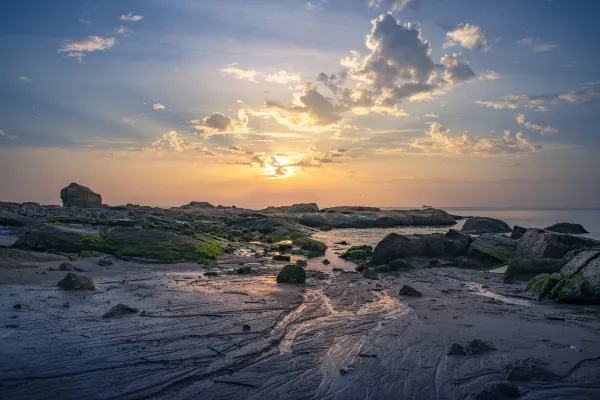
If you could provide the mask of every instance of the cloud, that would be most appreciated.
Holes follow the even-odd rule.
[[[316,1],[310,2],[312,1],[307,1],[305,5],[305,8],[308,10],[322,10],[323,8],[323,4],[320,2]]]
[[[502,101],[475,101],[475,103],[487,108],[500,109],[507,109],[514,110],[520,108],[527,108],[536,111],[547,111],[547,105],[552,104],[556,104],[562,101],[574,104],[583,104],[594,100],[600,96],[600,89],[596,88],[586,88],[586,89],[564,93],[543,95],[517,95],[505,96]]]
[[[430,118],[439,118],[439,116],[440,115],[436,114],[430,113],[432,114],[426,114],[423,116]]]
[[[125,34],[128,30],[122,25],[117,28],[115,28],[115,34]]]
[[[526,116],[523,114],[518,114],[516,118],[517,124],[521,125],[530,130],[539,131],[541,135],[551,134],[560,132],[557,128],[550,126],[541,126],[530,122],[526,120]]]
[[[476,75],[469,65],[469,62],[463,59],[461,53],[455,53],[451,55],[444,55],[441,59],[441,63],[444,67],[444,81],[452,86],[466,81],[475,77]]]
[[[227,75],[231,75],[235,77],[235,79],[242,80],[248,80],[255,83],[259,83],[256,79],[258,72],[251,69],[245,69],[237,67],[237,63],[233,63],[226,68],[220,70],[223,74]]]
[[[480,80],[496,80],[500,79],[500,74],[495,71],[489,70],[487,71],[486,71],[477,75],[477,78]]]
[[[244,110],[240,110],[238,113],[238,120],[226,116],[221,113],[216,112],[209,116],[198,120],[192,120],[191,123],[194,124],[195,129],[202,131],[204,136],[208,136],[219,133],[235,133],[247,131],[248,118]]]
[[[13,139],[17,139],[18,137],[19,136],[9,135],[3,130],[0,130],[0,139],[6,139],[10,140]]]
[[[483,29],[476,25],[466,24],[462,24],[447,32],[447,40],[443,47],[445,48],[460,45],[471,50],[482,51],[488,50],[487,43]]]
[[[32,79],[26,76],[19,76],[17,79],[24,82],[28,83],[32,83]]]
[[[107,50],[113,47],[116,42],[116,38],[105,38],[98,36],[89,36],[88,38],[80,41],[73,41],[65,43],[65,45],[57,51],[66,53],[68,57],[73,57],[77,59],[81,62],[83,58],[88,52],[103,51]]]
[[[269,82],[284,84],[295,81],[300,82],[301,78],[299,74],[293,73],[288,72],[282,69],[268,75],[266,75],[264,79]]]
[[[163,105],[159,103],[155,103],[154,105],[153,103],[152,109],[155,111],[161,111],[166,109],[167,108]]]
[[[527,46],[531,46],[534,52],[546,52],[551,51],[555,49],[560,45],[556,44],[548,44],[540,43],[535,39],[531,37],[526,37],[517,41],[517,43],[523,45]]]
[[[369,6],[374,8],[385,7],[392,11],[399,11],[409,6],[413,8],[418,8],[422,0],[369,0]]]
[[[134,22],[139,21],[144,18],[143,16],[139,15],[133,15],[131,12],[125,15],[121,15],[119,19],[122,21],[130,21]]]
[[[410,146],[411,149],[426,153],[438,153],[456,155],[490,156],[520,153],[535,152],[542,148],[533,142],[522,132],[518,132],[513,138],[510,131],[506,130],[502,139],[496,139],[472,136],[466,132],[460,137],[452,137],[447,134],[451,131],[435,121],[431,124],[426,132],[427,138],[418,138],[413,141]]]

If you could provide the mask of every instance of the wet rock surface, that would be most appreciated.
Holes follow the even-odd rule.
[[[506,233],[510,233],[512,231],[508,224],[503,221],[497,219],[485,217],[472,217],[468,218],[462,228],[462,231],[467,233],[480,235],[483,234]]]

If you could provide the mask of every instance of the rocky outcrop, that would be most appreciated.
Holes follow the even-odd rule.
[[[518,240],[517,256],[523,258],[562,258],[570,252],[574,250],[583,249],[596,246],[600,247],[600,242],[592,239],[581,237],[557,233],[541,229],[528,229],[526,233]]]
[[[526,233],[527,229],[527,228],[522,227],[514,225],[510,238],[515,240],[518,239],[519,239]]]
[[[470,258],[475,259],[481,262],[485,265],[491,266],[500,264],[509,261],[515,257],[517,242],[509,238],[502,236],[490,234],[486,234],[476,238],[471,245],[467,256]]]
[[[210,209],[211,208],[215,208],[215,206],[207,202],[201,202],[193,201],[188,204],[181,207],[181,208],[186,209],[201,209],[206,208]]]
[[[57,283],[57,286],[63,289],[68,290],[95,290],[95,286],[92,279],[81,275],[77,275],[73,273],[68,273],[65,278]]]
[[[84,250],[84,246],[81,240],[82,236],[76,233],[62,231],[54,228],[46,227],[47,228],[31,229],[14,243],[13,247],[21,249],[40,251],[48,251],[74,253]]]
[[[101,195],[94,192],[90,189],[76,183],[71,183],[70,185],[62,189],[60,195],[64,207],[91,208],[102,208],[102,199]]]
[[[340,213],[359,212],[368,211],[373,212],[377,212],[381,211],[381,209],[376,207],[356,206],[335,206],[337,207],[332,207],[326,208],[319,210],[322,212],[327,212],[332,213],[336,212]]]
[[[296,213],[317,213],[319,212],[319,208],[317,204],[315,203],[301,203],[299,204],[294,204],[291,206],[283,206],[279,207],[280,210],[285,212]]]
[[[297,265],[289,264],[282,269],[277,276],[277,283],[302,284],[304,284],[306,279],[306,273],[304,268]]]
[[[38,218],[45,217],[48,213],[46,209],[38,203],[32,202],[25,202],[20,205],[18,212],[21,215],[26,216],[32,218]]]
[[[497,219],[484,217],[471,217],[466,221],[461,230],[468,233],[478,235],[492,233],[510,233],[511,231],[510,226],[503,221]]]
[[[471,236],[458,230],[450,229],[445,236],[444,245],[446,252],[450,255],[455,257],[462,256],[466,254],[470,246],[472,240]]]
[[[377,265],[386,264],[394,260],[410,256],[423,256],[426,251],[426,247],[425,240],[421,237],[401,235],[396,233],[390,233],[385,238],[380,241],[373,251],[373,255],[370,264],[373,265]]]
[[[566,223],[558,223],[545,228],[546,230],[559,233],[568,234],[585,234],[590,233],[584,229],[582,225],[578,224]]]
[[[9,212],[4,211],[0,211],[0,226],[10,226],[15,227],[31,225],[40,224],[36,220],[26,216],[16,214]]]
[[[504,274],[504,283],[511,283],[515,281],[527,281],[536,276],[545,273],[550,274],[559,272],[565,264],[564,260],[557,259],[535,258],[518,258],[510,261]]]

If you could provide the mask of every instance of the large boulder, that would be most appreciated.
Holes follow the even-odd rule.
[[[289,264],[282,269],[277,276],[277,283],[303,284],[305,283],[306,278],[306,274],[305,269],[297,265]]]
[[[352,261],[364,260],[368,258],[373,254],[373,250],[372,246],[366,245],[362,245],[360,246],[353,246],[344,253],[340,255],[340,258],[347,260]]]
[[[207,209],[215,208],[215,206],[207,202],[201,202],[193,201],[188,204],[181,207],[181,208],[186,209],[198,209],[209,208]]]
[[[466,221],[461,230],[468,233],[475,234],[479,235],[489,233],[510,233],[511,229],[508,224],[503,221],[497,219],[485,217],[471,217]]]
[[[20,215],[5,211],[0,211],[0,226],[11,226],[15,227],[39,224],[36,220],[26,216]]]
[[[76,233],[63,231],[54,228],[46,227],[45,228],[33,229],[29,230],[25,235],[17,240],[13,245],[13,247],[21,249],[40,251],[48,251],[74,253],[84,250],[84,245],[81,240],[82,236]]]
[[[590,262],[595,259],[600,257],[600,250],[585,250],[579,253],[566,264],[560,271],[561,275],[566,276],[570,276],[578,273]]]
[[[283,206],[279,207],[280,210],[285,212],[298,213],[315,213],[319,212],[319,208],[317,204],[313,203],[301,203],[299,204],[294,204],[291,206]]]
[[[490,234],[486,234],[478,237],[474,240],[469,249],[468,256],[470,258],[476,259],[487,265],[491,266],[507,262],[515,257],[517,243],[515,240],[502,236]]]
[[[575,236],[557,233],[541,229],[537,229],[533,228],[528,230],[519,240],[517,250],[517,256],[524,258],[563,258],[570,252],[574,250],[583,249],[590,247],[600,247],[600,242],[589,238]]]
[[[450,255],[455,257],[462,256],[466,254],[468,250],[472,240],[471,236],[458,230],[450,229],[445,236],[444,245],[446,252]]]
[[[585,234],[590,233],[584,229],[582,225],[578,224],[566,223],[558,223],[545,228],[546,230],[559,233],[570,234]]]
[[[427,247],[425,241],[422,237],[401,235],[396,233],[390,233],[380,241],[373,251],[373,255],[371,261],[371,265],[377,265],[386,264],[391,261],[409,256],[420,256],[425,255]]]
[[[511,283],[515,281],[527,281],[536,276],[543,273],[551,274],[559,272],[565,264],[564,260],[557,259],[535,258],[518,258],[510,261],[504,274],[504,283]]]
[[[102,199],[101,195],[84,186],[72,182],[70,185],[62,189],[60,195],[64,207],[93,208],[102,208]]]

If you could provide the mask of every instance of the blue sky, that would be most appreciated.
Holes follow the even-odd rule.
[[[110,203],[126,203],[133,197],[142,203],[167,205],[200,200],[255,206],[306,200],[330,204],[345,202],[387,206],[427,204],[465,206],[599,206],[600,180],[598,117],[600,110],[599,28],[600,3],[595,1],[541,0],[314,0],[189,0],[59,1],[7,0],[0,7],[0,91],[0,184],[4,200],[56,203],[59,189],[74,180],[99,190]]]

